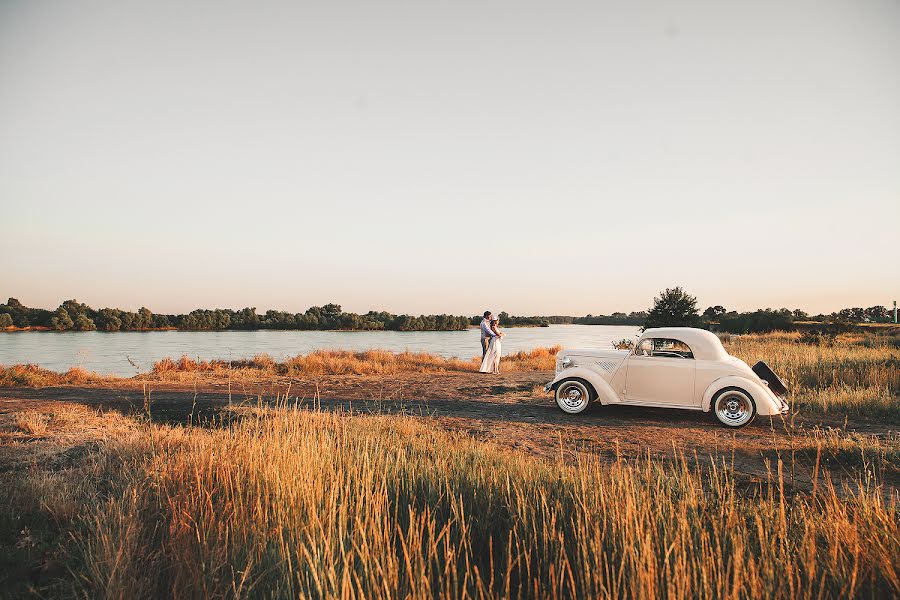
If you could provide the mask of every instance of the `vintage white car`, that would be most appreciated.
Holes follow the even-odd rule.
[[[787,412],[789,405],[781,398],[788,389],[763,361],[752,368],[739,359],[729,355],[716,335],[706,330],[680,327],[646,329],[632,350],[565,349],[557,355],[555,378],[545,386],[545,391],[555,391],[556,404],[566,413],[575,414],[583,412],[596,399],[603,405],[627,405],[684,409],[708,412],[712,410],[720,422],[729,427],[741,427],[751,422],[757,414],[774,415]]]

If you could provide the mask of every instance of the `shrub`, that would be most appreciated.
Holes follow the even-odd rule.
[[[773,310],[768,309],[745,313],[728,313],[719,318],[719,329],[725,332],[741,334],[752,333],[764,333],[774,331],[793,331],[793,319],[792,312],[786,309]]]

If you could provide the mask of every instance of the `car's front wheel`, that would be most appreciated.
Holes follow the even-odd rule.
[[[587,409],[594,397],[594,392],[590,385],[583,380],[574,378],[564,380],[556,387],[555,398],[560,409],[569,414],[577,414],[582,412]]]
[[[713,411],[718,421],[729,427],[738,428],[747,425],[755,418],[757,411],[754,400],[750,394],[741,388],[730,387],[723,389],[716,393],[712,400]]]

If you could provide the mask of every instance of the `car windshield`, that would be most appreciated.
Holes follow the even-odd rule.
[[[634,351],[635,356],[670,358],[693,359],[693,354],[689,346],[685,343],[679,340],[664,338],[643,339]]]

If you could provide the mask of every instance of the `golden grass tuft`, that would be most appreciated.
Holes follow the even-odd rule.
[[[58,385],[64,382],[64,377],[60,374],[40,367],[32,364],[20,364],[7,367],[0,365],[0,386],[21,387],[43,387],[53,385]]]
[[[76,384],[98,383],[106,381],[110,378],[101,376],[80,367],[73,367],[64,373],[59,373],[31,364],[19,364],[8,367],[0,365],[0,386],[21,387],[44,387],[68,384],[78,385]]]
[[[105,380],[105,378],[95,373],[80,367],[72,367],[63,376],[65,383],[74,384],[97,383]]]
[[[15,413],[14,420],[15,426],[21,431],[27,434],[37,436],[42,436],[46,434],[48,430],[49,417],[41,412],[34,410],[27,410]]]
[[[501,361],[501,370],[506,371],[530,371],[551,370],[555,369],[556,357],[557,353],[562,350],[562,346],[557,345],[550,347],[542,347],[511,354],[504,357]]]

